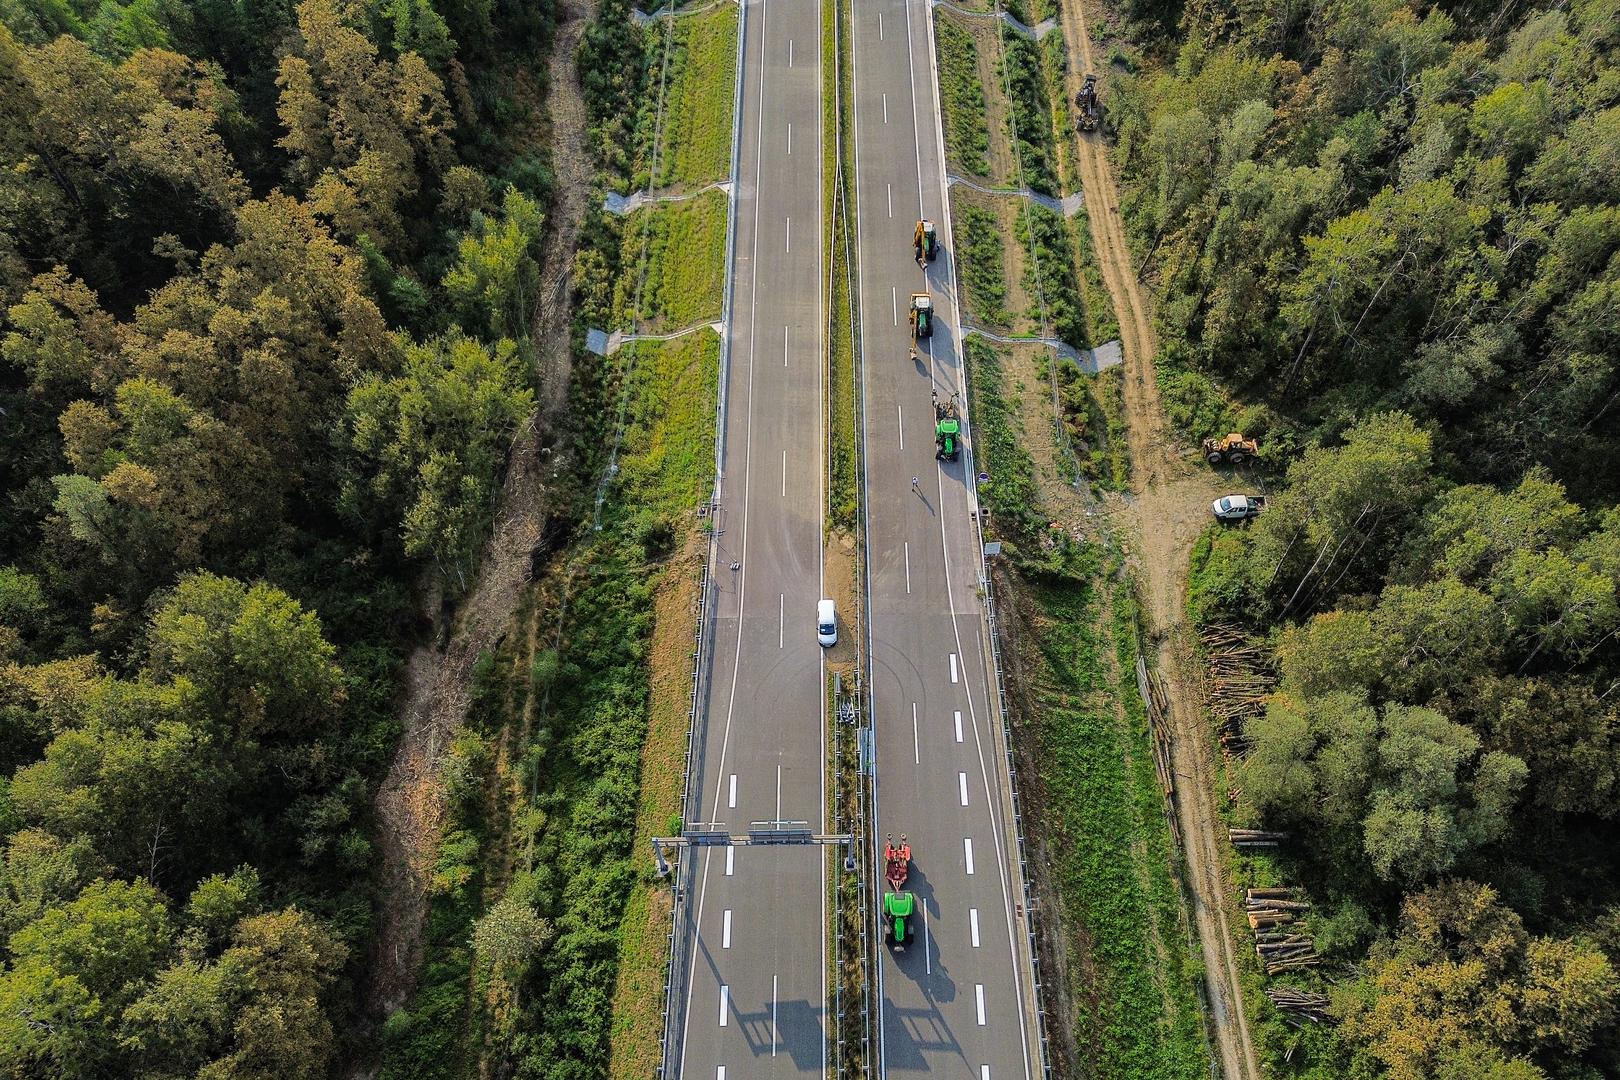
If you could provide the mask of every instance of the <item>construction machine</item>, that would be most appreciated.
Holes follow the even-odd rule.
[[[1101,117],[1100,105],[1096,89],[1097,75],[1088,72],[1084,77],[1082,88],[1076,97],[1076,105],[1079,111],[1078,126],[1081,131],[1095,131],[1099,125]]]
[[[910,321],[913,339],[924,339],[931,336],[934,326],[934,310],[930,295],[924,291],[912,294],[910,308]]]
[[[915,912],[915,896],[903,888],[909,875],[910,847],[904,834],[898,846],[892,843],[892,835],[885,839],[885,879],[890,891],[883,896],[883,915],[887,940],[897,952],[904,950],[911,937],[911,921]]]
[[[959,455],[961,446],[961,420],[955,394],[947,401],[941,401],[936,390],[932,395],[936,421],[936,460],[956,461]]]
[[[920,219],[916,224],[913,237],[914,257],[918,263],[933,262],[937,256],[937,235],[934,223],[927,219]]]
[[[1236,465],[1258,456],[1258,441],[1247,438],[1240,432],[1236,432],[1219,439],[1207,438],[1202,441],[1202,451],[1207,461],[1212,465],[1226,463]]]

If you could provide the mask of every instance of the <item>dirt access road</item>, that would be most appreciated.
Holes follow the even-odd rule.
[[[595,0],[564,0],[549,57],[547,116],[558,195],[548,217],[541,255],[541,282],[532,339],[538,343],[539,400],[535,411],[512,445],[493,527],[474,582],[450,621],[445,644],[427,643],[414,650],[407,663],[399,745],[375,799],[379,856],[379,910],[377,942],[370,963],[367,1012],[374,1023],[409,1002],[421,970],[427,884],[443,825],[444,803],[440,772],[443,755],[467,715],[472,669],[482,651],[494,649],[510,627],[545,526],[546,486],[560,463],[541,442],[565,405],[570,374],[570,279],[574,253],[592,189],[593,169],[586,141],[586,118],[574,60],[583,31],[595,15]],[[359,1062],[348,1075],[370,1076],[373,1063]]]
[[[1185,583],[1191,547],[1207,521],[1209,500],[1221,494],[1221,479],[1205,468],[1197,455],[1184,451],[1166,428],[1153,361],[1157,344],[1145,295],[1133,269],[1102,133],[1080,134],[1078,162],[1096,254],[1120,324],[1125,362],[1124,396],[1134,493],[1130,516],[1134,565],[1145,592],[1151,634],[1170,699],[1176,810],[1184,842],[1190,890],[1205,969],[1211,1016],[1226,1080],[1258,1080],[1261,1076],[1248,1032],[1236,954],[1227,923],[1228,901],[1221,868],[1212,758],[1202,706],[1202,691],[1185,616]],[[1062,25],[1070,64],[1065,81],[1072,101],[1086,71],[1100,72],[1090,42],[1082,0],[1062,0]]]

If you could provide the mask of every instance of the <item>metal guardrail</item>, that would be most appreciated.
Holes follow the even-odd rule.
[[[697,715],[705,688],[704,673],[707,667],[708,627],[720,528],[717,522],[723,490],[728,378],[730,359],[730,335],[722,329],[716,408],[716,441],[713,494],[699,513],[711,530],[706,561],[701,573],[697,605],[697,627],[680,809],[683,825],[689,818],[694,757],[698,733]],[[673,1059],[681,1044],[673,1029],[679,1011],[675,996],[678,987],[684,985],[685,929],[685,899],[681,870],[678,866],[672,876],[673,901],[669,934],[669,958],[666,968],[660,1063],[656,1075],[662,1080],[676,1076]],[[739,172],[741,109],[747,18],[743,0],[736,0],[739,10],[734,65],[733,126],[728,196],[727,241],[722,327],[729,329],[733,304],[738,176]],[[689,854],[682,863],[689,866],[693,861]]]

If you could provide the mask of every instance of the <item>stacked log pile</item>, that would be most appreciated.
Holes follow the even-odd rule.
[[[1247,721],[1264,710],[1266,697],[1271,692],[1275,679],[1268,666],[1269,660],[1266,649],[1229,625],[1209,625],[1200,631],[1206,657],[1206,698],[1214,718],[1224,757],[1228,760],[1245,758],[1253,746],[1245,730]]]
[[[1326,1011],[1329,1004],[1328,996],[1284,987],[1266,989],[1265,994],[1288,1022],[1300,1027],[1307,1023],[1318,1023],[1329,1022],[1330,1018]]]
[[[1229,828],[1229,840],[1236,847],[1276,847],[1290,836],[1286,831],[1272,831],[1253,829]]]
[[[1157,777],[1164,797],[1166,818],[1173,843],[1178,851],[1182,848],[1178,823],[1174,811],[1174,775],[1171,763],[1168,723],[1169,701],[1161,680],[1156,673],[1149,670],[1142,654],[1137,654],[1136,673],[1139,691],[1145,704],[1150,740],[1150,749]]]
[[[1286,971],[1318,966],[1320,961],[1312,938],[1280,928],[1296,922],[1310,909],[1309,903],[1298,899],[1295,889],[1288,887],[1274,888],[1252,888],[1245,891],[1244,907],[1251,929],[1255,930],[1255,945],[1257,956],[1264,966],[1268,977]]]

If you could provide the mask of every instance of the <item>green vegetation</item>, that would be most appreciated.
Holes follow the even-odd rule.
[[[994,328],[1008,328],[1011,316],[1006,309],[1007,291],[1004,268],[1005,252],[1000,223],[996,214],[977,205],[963,204],[959,227],[953,229],[953,235],[961,238],[959,258],[967,309],[973,320],[983,326]]]
[[[1024,289],[1032,305],[1026,316],[1033,323],[1076,348],[1088,348],[1091,342],[1086,329],[1086,309],[1080,297],[1068,224],[1060,214],[1032,203],[1025,203],[1015,219],[1014,238],[1026,253]]]
[[[662,132],[659,139],[657,187],[715,182],[729,176],[733,125],[731,111],[734,96],[739,8],[725,3],[702,13],[657,20],[647,33],[646,56],[655,66],[663,63],[666,35],[674,34],[668,44],[668,63]],[[648,115],[657,108],[656,81],[650,81],[638,129],[642,134],[638,163],[631,186],[647,188],[653,153],[654,116]]]
[[[474,720],[447,768],[448,785],[463,792],[441,842],[426,980],[415,1000],[391,1022],[385,1074],[392,1078],[457,1078],[486,1074],[572,1079],[647,1075],[655,1061],[667,937],[667,890],[655,881],[636,838],[665,828],[678,796],[679,766],[642,765],[644,749],[678,763],[685,732],[696,507],[707,497],[713,474],[719,341],[703,330],[673,341],[629,343],[605,360],[576,356],[568,421],[575,468],[555,482],[558,547],[537,552],[534,582],[500,651],[481,663]],[[575,340],[590,326],[624,325],[640,288],[642,329],[672,329],[720,316],[726,209],[724,196],[713,193],[621,219],[593,209],[575,262]],[[650,145],[649,133],[628,130],[625,120],[659,79],[658,59],[621,0],[609,0],[586,32],[580,59],[592,132],[607,185],[629,183],[625,144]]]
[[[1616,801],[1617,525],[1614,299],[1620,287],[1620,193],[1607,162],[1616,148],[1616,18],[1612,2],[1493,9],[1383,1],[1355,11],[1333,9],[1306,28],[1298,11],[1230,21],[1209,8],[1186,12],[1186,44],[1157,43],[1175,67],[1114,81],[1109,114],[1123,149],[1124,203],[1136,247],[1161,285],[1162,387],[1174,421],[1195,435],[1240,429],[1263,438],[1263,456],[1284,482],[1251,528],[1212,534],[1196,551],[1189,601],[1194,619],[1240,624],[1269,645],[1280,675],[1278,692],[1248,726],[1254,752],[1229,780],[1244,791],[1233,820],[1290,829],[1293,839],[1267,864],[1313,897],[1313,931],[1335,945],[1317,984],[1332,989],[1339,1026],[1296,1040],[1261,1006],[1262,1048],[1278,1076],[1602,1076],[1620,1069],[1615,1027],[1620,869],[1610,837]]]
[[[980,80],[974,43],[971,35],[951,17],[941,11],[935,18],[935,37],[938,56],[941,103],[947,157],[951,164],[967,173],[982,176],[988,175],[989,130],[985,94]]]
[[[1000,32],[1000,55],[999,74],[1009,101],[1008,134],[1013,143],[1020,173],[1016,184],[1052,195],[1062,194],[1057,174],[1058,164],[1053,128],[1053,109],[1048,94],[1048,81],[1041,49],[1029,39],[1007,28]]]
[[[11,1077],[319,1077],[366,1046],[362,981],[375,918],[372,792],[394,745],[399,656],[423,631],[411,583],[428,582],[453,598],[475,572],[511,438],[531,412],[529,331],[540,229],[553,181],[526,117],[542,104],[524,68],[550,44],[550,4],[185,4],[0,2],[0,67],[7,73],[0,127],[0,689],[0,1060]]]
[[[976,445],[991,480],[980,486],[993,536],[1003,541],[1013,601],[1001,606],[1019,621],[1019,679],[1009,687],[1034,780],[1039,819],[1063,916],[1053,931],[1066,939],[1077,1043],[1102,1076],[1193,1077],[1208,1074],[1193,968],[1171,868],[1173,857],[1141,702],[1133,682],[1137,635],[1133,600],[1117,580],[1117,556],[1049,527],[1050,509],[1041,505],[1034,468],[995,350],[978,339],[968,339]]]
[[[831,527],[854,531],[859,513],[859,452],[857,338],[859,323],[850,270],[858,260],[854,228],[853,92],[848,10],[838,4],[823,6],[822,57],[823,71],[838,71],[840,85],[824,77],[823,130],[829,145],[823,148],[823,182],[827,210],[831,311],[828,346],[829,446],[828,520]],[[844,140],[843,176],[839,176],[836,148],[830,144],[841,133]],[[835,55],[834,18],[840,19],[837,40],[842,45],[843,57]],[[843,116],[834,115],[840,104]]]
[[[722,191],[710,191],[686,201],[653,205],[638,211],[623,223],[621,265],[635,268],[618,279],[616,311],[620,314],[609,326],[634,326],[642,332],[675,330],[718,319],[722,316],[728,199]],[[640,306],[635,310],[639,290]]]

